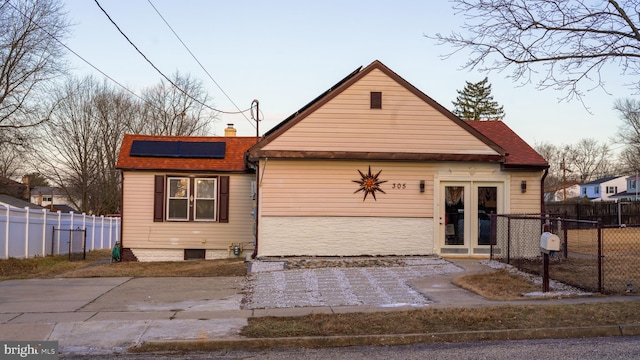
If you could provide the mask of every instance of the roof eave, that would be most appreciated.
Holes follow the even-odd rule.
[[[513,171],[517,170],[530,171],[542,171],[546,169],[550,168],[550,165],[536,164],[503,164],[503,169]]]
[[[234,173],[239,174],[254,173],[255,169],[247,168],[241,170],[237,169],[206,169],[180,168],[151,168],[129,167],[117,167],[118,170],[123,171],[136,171],[159,172],[178,172],[201,173],[223,173],[232,174]]]

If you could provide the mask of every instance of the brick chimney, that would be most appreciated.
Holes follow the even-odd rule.
[[[234,128],[234,124],[230,123],[229,123],[225,129],[225,137],[235,137],[236,135],[236,129]]]
[[[22,197],[23,195],[23,199],[30,202],[30,181],[29,176],[25,176],[27,175],[23,176],[22,181],[24,185],[23,192]]]

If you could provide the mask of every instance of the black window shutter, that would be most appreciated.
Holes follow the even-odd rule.
[[[229,223],[229,176],[219,176],[219,189],[220,187],[219,196],[219,222],[224,223]]]
[[[154,206],[153,210],[154,216],[154,222],[163,222],[164,218],[164,186],[165,180],[164,176],[160,175],[156,175],[154,181]]]

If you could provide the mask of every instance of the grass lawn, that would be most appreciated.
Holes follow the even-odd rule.
[[[126,262],[110,263],[111,250],[97,250],[86,253],[86,260],[74,261],[69,261],[67,256],[53,256],[25,259],[18,259],[12,258],[5,260],[0,260],[0,280],[17,279],[69,277],[195,277],[218,276],[245,276],[247,269],[243,260],[235,259],[207,260],[175,262]]]

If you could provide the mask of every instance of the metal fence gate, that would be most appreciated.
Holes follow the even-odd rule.
[[[61,229],[53,227],[51,249],[53,254],[56,247],[63,247],[68,248],[68,256],[70,261],[86,259],[86,230],[81,228],[73,229]]]

